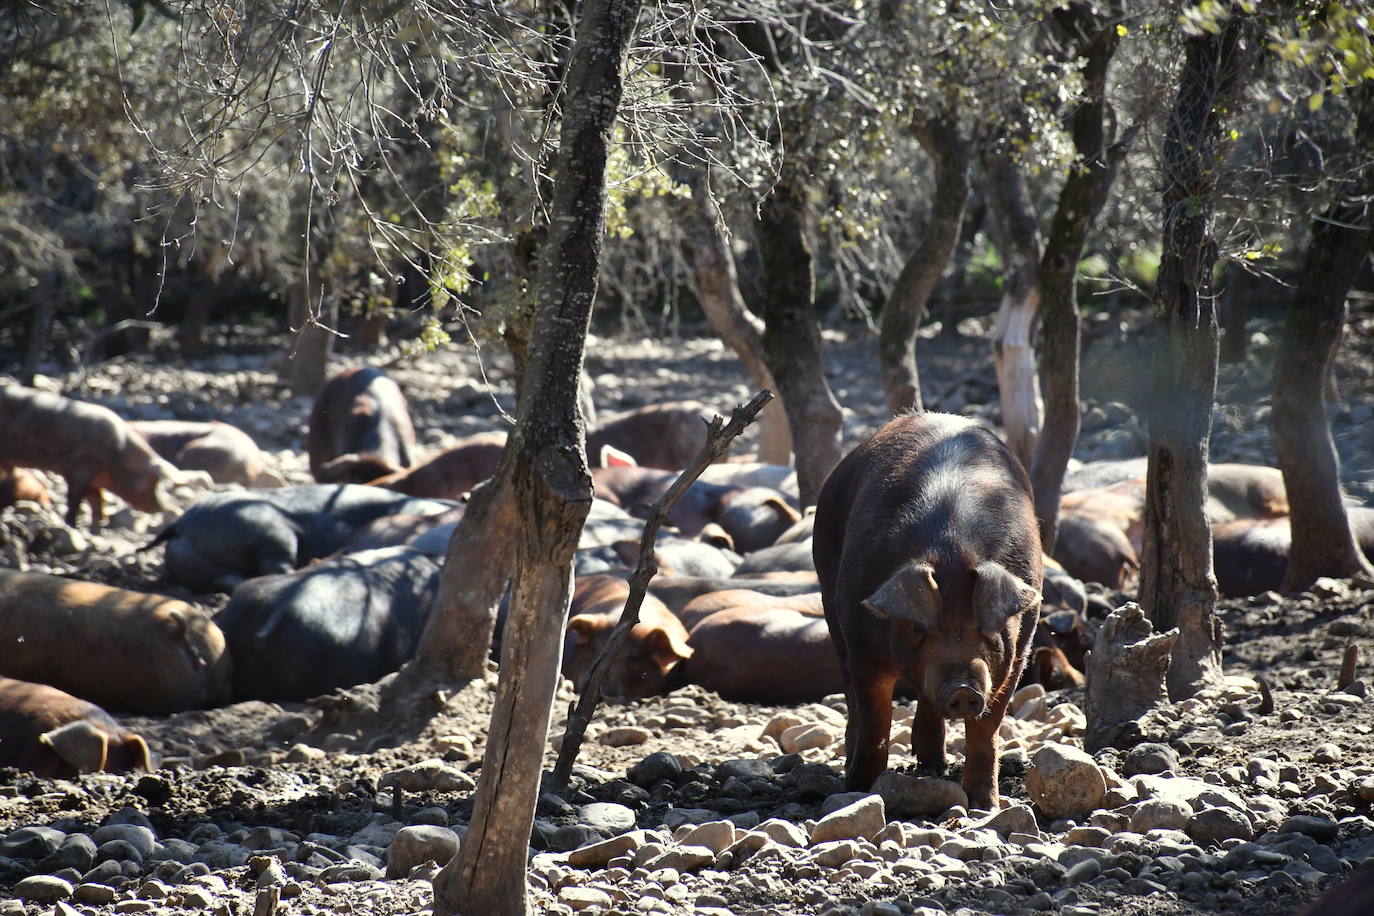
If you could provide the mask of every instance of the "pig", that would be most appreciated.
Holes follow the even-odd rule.
[[[145,549],[166,543],[165,572],[170,580],[197,592],[231,591],[242,581],[256,576],[286,573],[338,551],[362,527],[379,518],[395,514],[436,515],[456,508],[453,502],[417,499],[379,488],[353,484],[318,484],[267,490],[215,493],[200,501],[160,533]]]
[[[689,630],[688,642],[693,654],[682,664],[685,681],[712,690],[727,701],[793,705],[817,701],[844,689],[844,677],[823,616],[774,603],[758,605],[745,604],[715,611],[696,622]]]
[[[489,432],[468,437],[428,460],[408,470],[399,471],[367,481],[370,485],[389,489],[415,497],[450,499],[461,499],[480,483],[495,474],[505,447],[506,434],[502,432]]]
[[[1087,582],[1098,582],[1120,592],[1134,586],[1140,566],[1137,552],[1128,538],[1111,522],[1081,515],[1075,512],[1061,512],[1052,557],[1074,578]]]
[[[680,617],[691,602],[704,595],[727,590],[748,589],[751,593],[772,596],[789,596],[802,595],[819,591],[817,583],[798,582],[756,578],[711,578],[668,576],[659,575],[649,581],[649,592],[659,599],[676,615]]]
[[[1214,524],[1244,518],[1270,518],[1288,515],[1289,506],[1282,472],[1276,468],[1233,463],[1219,463],[1208,466],[1208,489],[1209,497],[1207,507],[1209,521]]]
[[[747,553],[768,546],[800,519],[800,514],[780,492],[768,488],[711,484],[697,481],[681,496],[668,515],[668,522],[682,531],[688,537],[695,537],[711,522],[717,523],[730,535],[738,552]],[[671,486],[678,476],[672,473],[648,468],[619,467],[592,469],[597,497],[613,503],[636,515],[647,514],[649,509]]]
[[[113,492],[144,513],[161,511],[165,505],[159,488],[182,477],[113,411],[103,407],[11,384],[0,387],[0,469],[27,467],[54,471],[64,477],[68,486],[68,510],[64,519],[69,526],[75,526],[82,501],[89,503],[95,523],[104,523],[103,489]]]
[[[0,509],[22,501],[30,501],[46,507],[50,503],[50,496],[44,483],[34,474],[24,468],[0,466]]]
[[[11,767],[47,778],[69,778],[83,773],[100,772],[120,773],[153,770],[148,744],[141,736],[125,730],[102,708],[50,686],[0,677],[0,767]]]
[[[640,613],[640,620],[630,631],[610,667],[603,687],[607,695],[636,698],[666,693],[682,684],[680,665],[693,655],[686,630],[676,616],[652,594],[646,594]],[[620,617],[629,594],[629,582],[616,576],[597,575],[577,578],[565,637],[562,670],[580,693],[584,688],[593,663]]]
[[[335,483],[361,483],[412,466],[416,445],[415,434],[406,401],[397,384],[380,370],[372,367],[357,367],[342,372],[329,379],[318,393],[310,416],[307,443],[310,468],[317,481]],[[349,460],[325,467],[329,463],[345,457]]]
[[[780,492],[793,505],[799,504],[799,490],[796,478],[796,469],[790,466],[750,462],[729,461],[710,465],[703,470],[699,480],[706,484],[746,488],[751,487],[762,487]]]
[[[157,453],[180,469],[205,471],[215,483],[234,483],[249,487],[277,487],[285,485],[283,478],[267,466],[263,455],[250,435],[237,427],[220,421],[202,422],[171,420],[132,421],[129,426],[145,439]]]
[[[1051,691],[1081,687],[1085,682],[1084,676],[1078,668],[1071,664],[1063,651],[1056,646],[1037,646],[1032,653],[1031,661],[1022,680],[1022,685],[1037,683]]]
[[[731,552],[699,541],[692,541],[661,534],[655,545],[655,559],[659,567],[665,570],[671,569],[675,575],[706,577],[726,577],[732,575],[739,563],[739,557]],[[624,566],[632,568],[638,564],[640,557],[640,544],[638,540],[624,540],[611,545],[611,549]]]
[[[755,551],[745,556],[735,571],[735,575],[743,577],[753,576],[769,572],[787,571],[792,572],[815,571],[811,539],[781,544],[776,544]]]
[[[118,712],[157,715],[223,704],[228,701],[231,666],[223,635],[205,612],[189,604],[171,598],[50,575],[0,570],[0,675],[41,682]]]
[[[1291,548],[1291,526],[1288,516],[1274,518],[1240,519],[1212,525],[1213,543],[1213,564],[1219,590],[1223,597],[1246,597],[1282,589]],[[1362,507],[1347,507],[1346,511],[1358,548],[1374,564],[1374,509]]]
[[[303,700],[342,687],[379,680],[413,657],[438,588],[439,566],[432,557],[406,546],[358,552],[325,560],[300,571],[252,578],[236,588],[228,604],[215,618],[235,658],[233,692],[235,700]]]
[[[704,619],[721,611],[744,607],[765,608],[775,608],[823,620],[824,615],[820,592],[815,590],[793,595],[773,595],[751,589],[741,588],[727,588],[702,595],[686,605],[677,615],[689,632]]]
[[[435,515],[396,514],[378,518],[359,529],[333,556],[341,556],[351,553],[388,547],[410,546],[433,556],[443,556],[454,529],[465,513],[466,505],[459,506]]]
[[[945,771],[945,720],[965,719],[967,756],[961,782],[973,808],[997,809],[998,729],[1028,661],[1041,603],[1042,555],[1028,478],[1018,461],[990,429],[958,416],[929,413],[900,415],[851,452],[833,469],[818,498],[813,544],[826,618],[842,669],[849,716],[846,737],[846,784],[851,791],[868,791],[887,764],[893,690],[902,679],[918,697],[912,731],[918,764],[927,771]]]
[[[600,459],[606,446],[632,457],[638,466],[677,471],[687,466],[697,455],[705,444],[707,423],[716,414],[708,406],[696,401],[683,401],[646,406],[615,415],[601,422],[587,434],[587,456],[594,466],[604,466],[608,463]]]

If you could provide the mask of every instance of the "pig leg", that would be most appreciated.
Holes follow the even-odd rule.
[[[1010,696],[1011,691],[1000,691],[991,708],[982,717],[965,720],[966,738],[966,757],[961,783],[969,799],[970,809],[997,810],[999,761],[998,757],[999,731]]]
[[[864,671],[862,677],[851,676],[853,684],[849,705],[849,724],[846,741],[847,751],[846,786],[849,791],[867,791],[887,766],[892,714],[892,699],[896,677],[891,673]]]
[[[66,477],[68,488],[68,510],[63,521],[70,527],[76,527],[81,503],[85,501],[90,502],[94,524],[103,521],[103,498],[100,488],[94,485],[93,480],[82,477]]]
[[[946,723],[941,711],[937,705],[930,701],[922,699],[917,702],[912,728],[912,748],[916,756],[920,770],[938,777],[944,776],[947,768],[946,755]]]

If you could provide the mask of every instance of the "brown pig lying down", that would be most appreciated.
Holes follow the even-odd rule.
[[[157,453],[180,469],[205,471],[215,483],[236,483],[248,487],[275,487],[284,485],[284,480],[266,466],[264,456],[251,436],[237,427],[220,421],[200,422],[173,420],[134,421],[129,424]]]
[[[1287,516],[1281,518],[1236,520],[1212,526],[1214,567],[1220,593],[1224,597],[1245,597],[1282,589],[1291,548],[1291,529]],[[1374,564],[1374,508],[1348,507],[1346,511],[1358,546],[1367,559]]]
[[[685,682],[703,686],[729,701],[790,705],[813,702],[844,690],[841,666],[820,608],[819,594],[791,599],[776,599],[766,604],[743,604],[718,610],[699,620],[689,631],[688,642],[693,654],[682,664]]]
[[[205,612],[175,599],[55,576],[0,570],[0,675],[46,683],[115,711],[155,715],[228,703],[230,696],[230,663],[223,635]]]
[[[628,411],[605,419],[587,433],[587,456],[593,467],[606,466],[601,457],[603,448],[608,446],[632,456],[639,466],[675,471],[681,470],[695,458],[705,444],[707,423],[716,413],[713,409],[698,401],[683,401],[652,405]]]
[[[124,730],[104,709],[49,686],[0,677],[0,767],[13,767],[43,777],[70,777],[81,773],[147,771],[152,769],[148,746],[142,737]]]
[[[505,447],[506,434],[502,432],[489,432],[469,436],[424,462],[407,470],[398,471],[367,481],[370,485],[385,488],[412,496],[429,498],[460,499],[483,481],[495,474]]]
[[[607,695],[626,697],[645,697],[665,693],[682,683],[678,667],[694,653],[687,642],[687,632],[680,621],[653,594],[646,594],[638,622],[631,630],[612,663],[603,688]],[[578,577],[569,613],[561,671],[581,691],[595,659],[620,617],[629,594],[629,582],[612,574]]]
[[[307,444],[310,469],[316,480],[323,483],[363,483],[412,465],[416,446],[415,435],[406,400],[398,385],[380,370],[372,367],[358,367],[341,372],[328,380],[317,395],[309,421]]]
[[[164,481],[176,481],[180,476],[126,422],[108,408],[18,386],[0,386],[0,468],[28,467],[54,471],[64,477],[68,486],[68,510],[64,518],[68,525],[75,525],[81,501],[89,502],[95,522],[104,522],[103,490],[114,492],[139,511],[156,512],[164,508],[159,488]]]

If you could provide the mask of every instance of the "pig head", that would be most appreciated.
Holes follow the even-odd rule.
[[[658,599],[646,594],[640,610],[640,619],[630,631],[611,663],[603,689],[609,695],[638,698],[666,693],[681,684],[680,664],[693,655],[685,627]],[[629,592],[628,582],[615,576],[597,575],[579,578],[575,591],[565,638],[562,670],[580,692],[584,689],[594,661],[619,619]]]
[[[912,415],[897,418],[844,458],[824,485],[817,506],[813,547],[827,621],[844,675],[849,717],[846,739],[846,781],[851,790],[868,790],[887,764],[892,698],[896,683],[903,680],[918,696],[911,743],[923,770],[944,771],[946,721],[965,720],[966,754],[962,783],[974,808],[995,808],[997,799],[997,733],[1010,698],[1026,665],[1041,603],[1042,557],[1027,477],[1017,461],[989,429],[962,418],[937,414]]]
[[[0,767],[14,767],[44,777],[70,777],[81,773],[147,771],[152,769],[149,749],[143,738],[125,730],[101,708],[50,686],[0,677]]]

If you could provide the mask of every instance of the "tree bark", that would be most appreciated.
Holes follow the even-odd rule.
[[[1039,287],[1043,334],[1042,374],[1044,397],[1044,423],[1029,467],[1042,544],[1046,553],[1053,553],[1063,478],[1078,437],[1081,414],[1079,401],[1080,325],[1076,295],[1076,271],[1090,229],[1104,203],[1133,132],[1112,145],[1107,128],[1106,76],[1118,41],[1115,19],[1099,21],[1087,5],[1076,4],[1057,13],[1076,40],[1084,83],[1084,100],[1073,113],[1071,127],[1078,159],[1070,168],[1061,191],[1040,262]]]
[[[748,310],[738,284],[738,276],[722,213],[710,190],[709,167],[694,170],[689,180],[693,202],[676,210],[686,240],[692,249],[688,283],[714,331],[735,352],[757,388],[774,390],[778,388],[764,355],[760,324]],[[760,418],[759,460],[772,464],[787,465],[792,463],[792,435],[784,404],[768,405]]]
[[[794,437],[798,483],[802,506],[814,504],[824,479],[841,458],[842,413],[826,382],[821,347],[821,334],[815,310],[813,256],[806,232],[807,201],[800,176],[791,175],[784,177],[764,203],[760,215],[759,238],[765,284],[763,311],[765,326],[762,341],[769,366],[779,387]]]
[[[1255,279],[1251,273],[1238,265],[1234,265],[1229,272],[1229,279],[1222,302],[1224,324],[1220,356],[1222,363],[1242,365],[1247,358],[1249,343],[1249,333],[1247,326],[1250,314],[1251,297],[1255,284]]]
[[[983,157],[989,213],[989,223],[1002,258],[1002,297],[992,336],[992,347],[1001,403],[1002,423],[1010,449],[1029,469],[1041,428],[1043,409],[1036,366],[1034,342],[1039,306],[1040,239],[1038,221],[1022,172],[1004,143],[986,150]]]
[[[931,204],[930,222],[924,238],[905,264],[882,309],[879,336],[879,365],[890,412],[894,415],[909,409],[923,410],[916,355],[917,332],[928,303],[958,243],[970,192],[967,145],[959,133],[958,112],[949,106],[932,118],[919,120],[912,129],[935,168],[935,194]]]
[[[559,664],[563,625],[571,595],[573,555],[593,494],[585,453],[585,428],[578,412],[578,388],[597,280],[604,231],[605,169],[612,128],[623,90],[623,68],[641,0],[589,0],[584,7],[565,85],[567,96],[555,173],[549,243],[541,250],[537,306],[515,426],[501,473],[509,475],[517,512],[516,571],[511,611],[503,641],[502,668],[470,827],[455,858],[435,877],[435,916],[524,916],[527,912],[526,859]]]
[[[1084,745],[1091,753],[1109,746],[1127,747],[1148,737],[1141,725],[1150,712],[1167,704],[1165,680],[1170,664],[1170,653],[1178,636],[1177,629],[1157,634],[1136,603],[1128,603],[1111,613],[1099,631],[1085,662],[1085,698],[1084,711],[1087,723]]]
[[[30,326],[29,338],[25,346],[25,353],[19,374],[20,383],[32,388],[38,367],[46,352],[52,323],[55,313],[54,298],[59,287],[56,272],[50,270],[43,274],[38,292],[38,303],[34,306]]]
[[[1357,546],[1341,494],[1338,459],[1325,413],[1323,394],[1347,315],[1347,294],[1364,263],[1371,239],[1369,198],[1374,191],[1374,167],[1368,158],[1374,143],[1374,89],[1361,88],[1355,148],[1364,158],[1357,183],[1321,217],[1314,220],[1301,272],[1289,308],[1274,375],[1273,418],[1276,451],[1288,494],[1292,537],[1284,591],[1298,591],[1321,577],[1374,576],[1374,571]]]
[[[1150,413],[1147,485],[1143,541],[1140,602],[1158,631],[1179,627],[1168,678],[1170,697],[1181,700],[1220,678],[1221,626],[1214,613],[1218,590],[1212,570],[1212,540],[1205,509],[1208,447],[1217,376],[1218,328],[1210,281],[1217,250],[1209,230],[1215,187],[1222,113],[1234,106],[1247,52],[1248,20],[1236,10],[1217,33],[1188,37],[1178,91],[1163,146],[1163,252],[1154,305],[1153,405]]]

